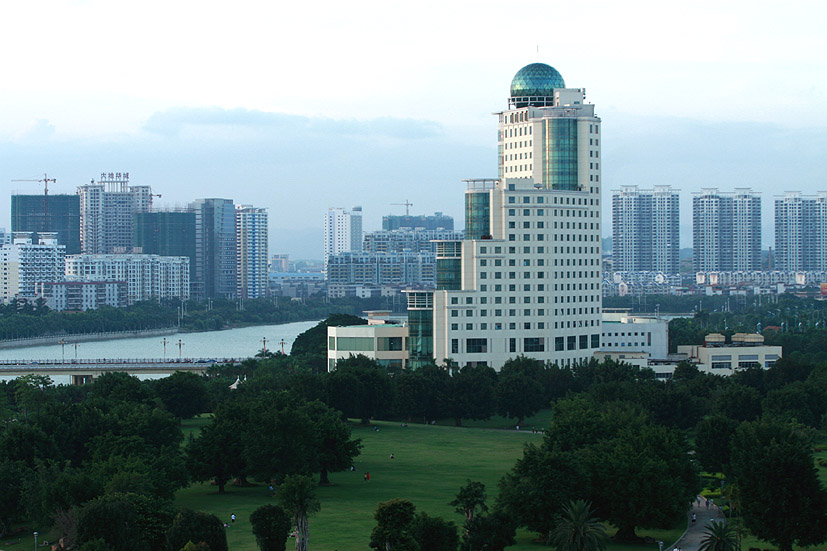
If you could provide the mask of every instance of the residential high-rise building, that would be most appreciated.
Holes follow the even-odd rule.
[[[383,216],[382,225],[382,230],[396,230],[402,228],[421,228],[429,230],[454,230],[454,222],[453,218],[437,211],[433,216],[421,215],[389,215]]]
[[[613,235],[613,259],[615,271],[655,271],[674,274],[679,272],[679,194],[669,186],[656,186],[652,189],[640,189],[636,186],[624,186],[621,190],[613,192],[612,201]]]
[[[561,75],[549,65],[535,63],[522,68],[512,80],[508,109],[498,114],[499,179],[467,180],[465,194],[465,239],[436,242],[436,290],[408,292],[411,366],[415,367],[428,361],[448,359],[456,365],[488,365],[498,369],[510,358],[521,355],[568,365],[589,359],[600,346],[601,300],[600,182],[601,120],[594,114],[594,104],[586,104],[584,88],[567,88]]]
[[[775,200],[775,269],[785,271],[827,271],[827,193],[821,192],[815,196],[802,196],[800,192],[789,192]]]
[[[235,207],[232,199],[206,198],[197,200],[190,206],[195,213],[196,235],[196,258],[193,281],[194,296],[200,299],[207,298],[230,298],[235,296],[237,278],[236,253]]]
[[[268,285],[268,215],[265,208],[258,208],[247,205],[238,205],[236,209],[236,253],[237,275],[236,296],[243,298],[257,298],[266,296]]]
[[[34,298],[36,291],[36,283],[46,281],[61,281],[64,277],[65,246],[58,243],[57,233],[48,233],[34,234],[30,232],[14,233],[12,243],[0,247],[0,300],[5,303],[16,297],[27,298]]]
[[[693,201],[693,263],[695,272],[718,271],[756,271],[761,269],[761,197],[747,188],[738,188],[732,193],[719,193],[718,189],[708,188],[694,194]]]
[[[437,230],[401,228],[396,230],[383,230],[366,233],[364,238],[363,251],[371,253],[402,252],[408,250],[414,252],[435,252],[435,240],[462,240],[465,232],[461,231],[437,229]]]
[[[81,247],[84,253],[93,254],[124,253],[131,250],[133,246],[133,218],[136,213],[151,211],[152,197],[150,186],[139,186],[129,185],[129,173],[124,173],[102,173],[97,183],[78,186],[80,214],[80,233]]]
[[[37,195],[11,195],[11,232],[31,232],[35,233],[52,232],[57,233],[58,243],[65,246],[67,254],[75,254],[81,252],[80,231],[80,197],[76,194],[54,194],[50,195],[41,194]]]
[[[133,244],[134,248],[144,254],[152,254],[162,256],[185,256],[189,258],[191,267],[195,265],[196,251],[196,235],[195,212],[188,210],[143,212],[134,214],[133,233]]]
[[[358,252],[362,250],[362,206],[355,206],[349,212],[342,208],[329,208],[325,215],[324,226],[324,245],[323,252],[326,266],[328,256],[345,252]]]

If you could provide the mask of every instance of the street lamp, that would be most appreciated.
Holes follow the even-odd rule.
[[[264,337],[262,338],[263,346],[263,352],[262,357],[265,358],[267,357],[267,353],[266,344],[267,340],[266,337]]]
[[[75,342],[73,345],[74,349],[74,355],[75,359],[77,359],[78,343],[79,342]]]
[[[63,337],[59,343],[61,345],[62,349],[62,363],[66,364],[65,363],[65,346],[67,343]]]
[[[177,344],[177,345],[179,349],[179,360],[181,359],[182,355],[182,348],[184,344],[180,338]]]
[[[34,532],[33,533],[34,539],[35,551],[37,550],[37,544],[38,532],[36,531]]]
[[[166,346],[169,341],[168,341],[165,336],[162,341],[163,349],[163,359],[165,363],[166,361]]]

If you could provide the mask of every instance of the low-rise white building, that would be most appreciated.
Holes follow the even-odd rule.
[[[338,327],[328,327],[328,371],[335,370],[337,361],[351,356],[362,355],[374,359],[382,366],[393,369],[406,369],[408,361],[408,326],[403,323],[395,323],[389,319],[390,311],[369,311],[368,316],[368,325],[362,325]]]
[[[184,300],[189,299],[190,281],[189,257],[179,257],[137,254],[81,254],[66,256],[66,278],[75,281],[125,281],[127,285],[127,303],[132,304],[139,301],[172,298]]]
[[[602,315],[602,327],[600,352],[617,352],[621,353],[644,352],[649,354],[648,358],[665,359],[668,355],[668,321],[659,317],[649,316],[631,315],[628,309],[611,309],[605,308]]]
[[[731,343],[727,344],[723,334],[714,333],[706,336],[704,345],[684,345],[678,346],[678,354],[688,354],[688,361],[697,365],[698,369],[704,372],[721,375],[731,375],[738,370],[753,368],[760,368],[767,369],[774,366],[775,362],[782,357],[782,346],[764,346],[764,337],[759,334],[735,333],[731,339]]]
[[[126,294],[127,285],[125,281],[59,281],[57,282],[40,282],[36,284],[36,294],[46,300],[46,304],[51,310],[60,311],[68,310],[75,311],[95,310],[105,305],[117,308],[127,306]]]

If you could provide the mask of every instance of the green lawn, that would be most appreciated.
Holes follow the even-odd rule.
[[[498,480],[521,455],[524,442],[541,442],[542,435],[525,431],[460,428],[440,424],[431,426],[412,424],[406,428],[394,422],[377,422],[378,433],[369,428],[354,425],[354,436],[363,440],[364,447],[356,462],[357,471],[331,474],[333,486],[319,488],[322,510],[310,518],[310,549],[321,551],[367,551],[371,531],[375,524],[373,514],[379,502],[395,498],[410,499],[420,510],[452,520],[460,527],[463,519],[448,504],[468,478],[486,483],[490,505],[494,500]],[[177,493],[177,505],[214,513],[227,523],[232,513],[237,515],[237,522],[227,530],[229,547],[232,551],[255,551],[256,547],[249,523],[249,515],[256,507],[274,502],[265,484],[243,488],[228,486],[226,495],[217,495],[217,488],[208,484],[196,484]],[[551,549],[532,542],[534,534],[520,531],[517,545],[508,549],[518,551]],[[668,543],[675,542],[682,529],[644,532]],[[641,549],[657,550],[657,545],[610,546],[610,550],[622,551]],[[365,470],[372,474],[369,483],[362,480]]]

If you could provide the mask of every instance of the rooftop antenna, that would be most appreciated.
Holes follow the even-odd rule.
[[[393,203],[390,205],[394,205],[405,206],[406,208],[406,216],[409,216],[409,207],[413,206],[414,204],[409,202],[406,198],[405,203]]]

